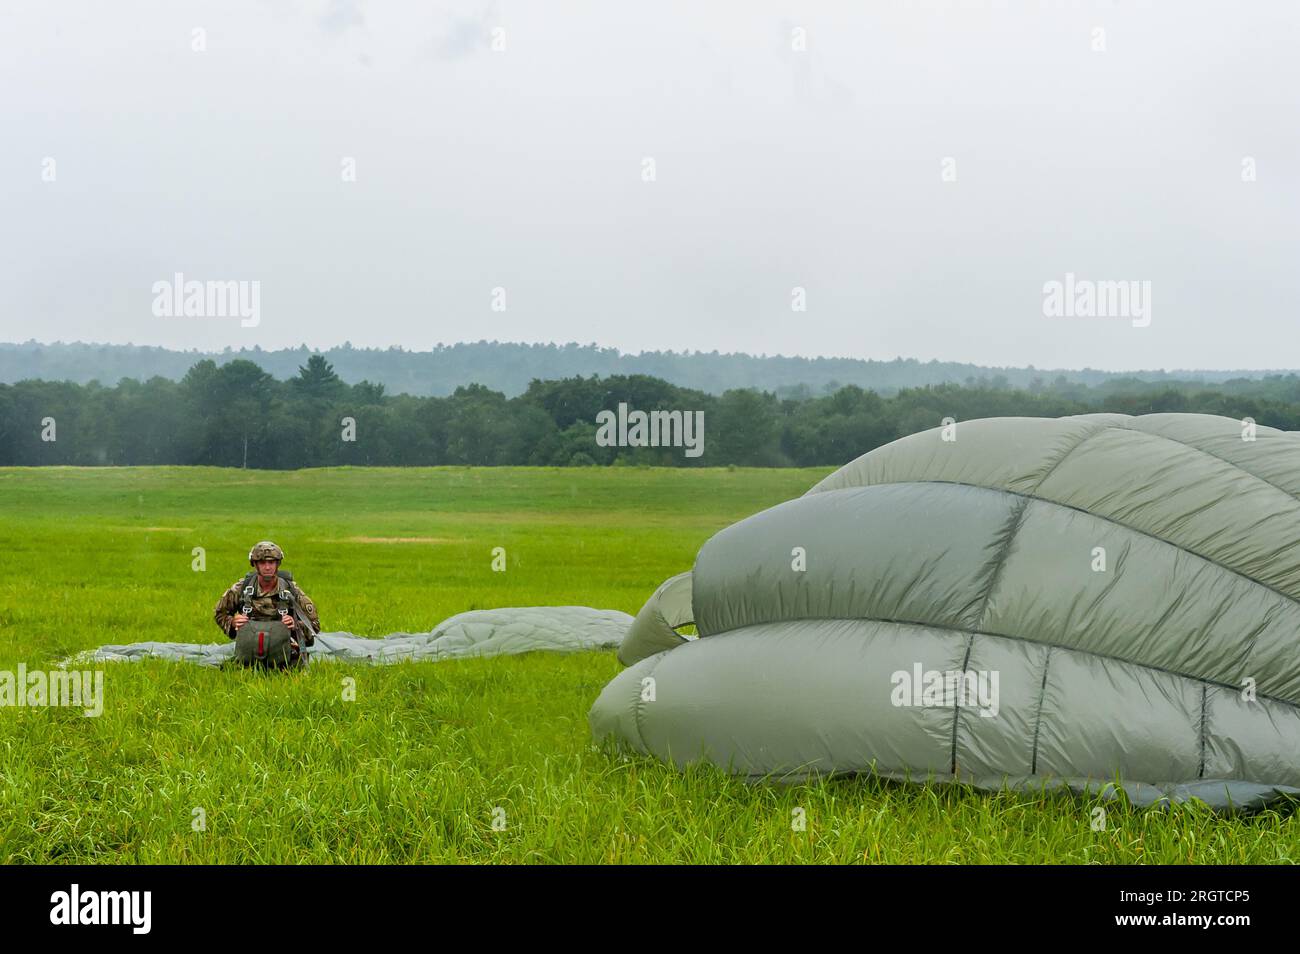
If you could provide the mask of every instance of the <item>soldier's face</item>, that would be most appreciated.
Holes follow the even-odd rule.
[[[268,580],[275,576],[278,565],[278,561],[271,559],[263,559],[256,562],[260,578]]]

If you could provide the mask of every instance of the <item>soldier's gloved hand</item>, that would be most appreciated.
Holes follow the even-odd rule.
[[[295,627],[295,622],[291,615],[286,614],[282,616],[282,622],[288,629],[293,630]]]
[[[239,613],[234,616],[232,621],[236,629],[240,628],[249,621],[249,617],[243,613]]]

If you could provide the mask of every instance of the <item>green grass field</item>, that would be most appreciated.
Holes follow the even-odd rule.
[[[1225,820],[1193,806],[1154,813],[1108,805],[1104,830],[1093,830],[1093,803],[1067,797],[980,793],[963,786],[902,785],[866,779],[828,780],[794,786],[748,785],[704,766],[682,774],[651,760],[618,758],[592,748],[585,714],[601,688],[620,668],[612,652],[364,667],[318,664],[304,674],[270,676],[158,661],[106,665],[104,715],[54,708],[0,708],[0,859],[10,863],[507,862],[1272,863],[1300,858],[1300,821],[1274,812]],[[658,582],[691,566],[699,545],[730,522],[801,493],[828,470],[543,469],[535,468],[334,469],[281,473],[198,468],[66,469],[0,469],[0,669],[48,668],[75,651],[140,640],[222,641],[210,613],[221,591],[244,573],[250,543],[270,536],[288,551],[286,564],[319,606],[325,629],[371,635],[423,630],[455,612],[496,606],[576,604],[636,611]],[[493,547],[507,549],[507,572],[491,570]],[[355,679],[355,701],[344,701],[343,677]],[[794,809],[803,809],[806,829],[791,830]],[[193,569],[195,547],[205,550],[206,570]]]

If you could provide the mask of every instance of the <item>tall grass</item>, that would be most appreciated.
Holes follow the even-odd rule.
[[[1218,818],[1195,806],[1152,812],[1106,804],[1105,827],[1094,831],[1096,802],[1064,796],[981,793],[963,786],[906,785],[871,779],[821,780],[800,785],[748,784],[703,766],[681,773],[651,760],[625,758],[593,748],[585,716],[598,691],[620,669],[611,652],[364,667],[318,662],[305,673],[269,675],[157,661],[106,665],[104,715],[57,708],[0,708],[0,859],[10,862],[572,862],[1263,863],[1296,861],[1300,835],[1295,818],[1269,811],[1247,819]],[[245,571],[248,546],[268,536],[286,548],[289,567],[319,605],[325,628],[373,635],[426,629],[456,611],[493,606],[575,604],[635,611],[659,581],[690,566],[703,540],[732,521],[801,493],[827,471],[488,468],[336,469],[282,473],[180,468],[74,469],[0,470],[0,669],[48,666],[78,650],[147,639],[221,641],[210,612],[221,591]],[[506,548],[507,571],[491,571],[494,547]],[[195,547],[204,548],[206,570],[193,569]]]

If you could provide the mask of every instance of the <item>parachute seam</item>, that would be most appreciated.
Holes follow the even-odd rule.
[[[1198,773],[1197,778],[1204,778],[1206,758],[1207,716],[1208,684],[1202,684],[1202,695],[1199,732],[1200,740],[1200,756]]]
[[[1175,542],[1160,537],[1150,532],[1115,519],[1077,506],[1023,492],[1000,487],[992,487],[960,481],[914,480],[910,481],[892,481],[880,484],[864,485],[840,489],[846,491],[864,490],[868,487],[913,484],[939,484],[964,487],[1026,498],[1086,515],[1181,551],[1246,581],[1276,594],[1300,609],[1300,599],[1285,592],[1264,581],[1255,579],[1236,569]]]
[[[1066,450],[1048,469],[1033,486],[1027,496],[1034,496],[1038,490],[1055,472],[1071,454],[1094,437],[1112,427],[1112,425],[1104,424],[1087,433]]]
[[[1167,441],[1228,465],[1236,471],[1254,479],[1276,490],[1294,502],[1300,502],[1299,496],[1259,474],[1234,461],[1211,452],[1203,447],[1163,434],[1142,429],[1129,424],[1112,424],[1104,425],[1108,428],[1129,430],[1151,437]],[[1255,580],[1208,557],[1186,550],[1214,565],[1240,576],[1283,596],[1300,605],[1300,601],[1261,581]],[[1247,662],[1257,646],[1260,631],[1256,631],[1249,646],[1243,656],[1243,667],[1248,669]],[[1164,542],[1182,549],[1186,549],[1157,537]]]
[[[1295,502],[1300,502],[1300,496],[1275,483],[1263,476],[1246,468],[1242,465],[1229,459],[1213,453],[1200,446],[1183,441],[1167,435],[1141,429],[1131,425],[1109,424],[1107,428],[1130,430],[1151,437],[1171,442],[1183,447],[1224,463],[1243,474],[1251,477],[1277,490]]]
[[[1035,485],[1035,491],[1073,451],[1096,435],[1108,430],[1127,430],[1149,437],[1170,442],[1226,464],[1234,469],[1275,489],[1294,501],[1300,502],[1300,496],[1275,483],[1257,472],[1247,469],[1244,465],[1213,453],[1205,448],[1164,434],[1135,426],[1135,422],[1147,415],[1120,415],[1129,420],[1122,422],[1112,420],[1101,424],[1067,451]],[[804,494],[828,492],[816,489],[836,475],[833,472]],[[874,485],[866,483],[862,483],[827,489],[845,489]],[[1281,431],[1277,436],[1284,437],[1292,436],[1292,432]],[[884,444],[866,453],[871,453],[889,444]],[[850,467],[857,460],[848,463],[843,467]]]
[[[1033,486],[1028,493],[1008,489],[956,481],[924,480],[899,480],[854,484],[832,489],[843,490],[890,484],[919,483],[949,483],[986,489],[1026,496],[1092,515],[1158,540],[1200,557],[1215,565],[1254,582],[1300,605],[1300,600],[1282,592],[1270,585],[1253,579],[1211,558],[1131,526],[1080,508],[1038,496],[1037,491],[1066,459],[1077,449],[1094,437],[1108,430],[1126,430],[1148,437],[1169,442],[1225,464],[1237,471],[1274,489],[1294,502],[1300,503],[1300,497],[1243,465],[1211,452],[1202,447],[1159,433],[1137,427],[1132,423],[1141,417],[1128,415],[1129,422],[1108,421],[1087,434],[1066,451]],[[829,475],[813,489],[830,479]]]
[[[951,774],[955,777],[957,773],[957,739],[960,716],[960,704],[961,692],[956,692],[954,700],[954,713],[951,749]],[[963,675],[967,670],[975,636],[972,632],[968,641],[961,669]]]
[[[976,628],[983,627],[993,593],[998,583],[1012,544],[1020,528],[1031,498],[1026,495],[1016,509],[1009,523],[1009,527],[1005,530],[1006,536],[1002,544],[981,603],[979,612],[976,617]]]
[[[1042,718],[1043,707],[1050,663],[1051,653],[1054,647],[1048,645],[1044,659],[1043,674],[1040,686],[1040,693],[1038,699],[1031,750],[1031,775],[1037,775],[1037,755]]]
[[[824,617],[801,617],[789,619],[775,619],[750,622],[714,634],[709,638],[722,638],[754,626],[794,622],[876,622],[956,633],[966,636],[983,636],[1015,641],[1113,661],[1172,676],[1208,686],[1238,690],[1240,686],[1206,677],[1192,675],[1167,668],[1115,655],[1013,634],[976,630],[962,626],[869,616],[848,617],[840,616]],[[1255,697],[1300,711],[1300,701],[1293,701],[1274,695],[1256,693]]]

